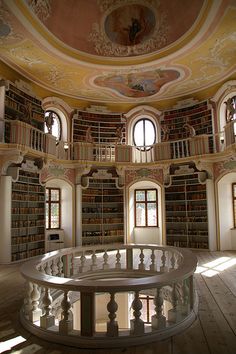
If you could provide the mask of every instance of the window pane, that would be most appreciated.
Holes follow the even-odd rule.
[[[143,203],[136,203],[136,226],[146,226],[145,221],[145,204]]]
[[[59,228],[59,204],[57,203],[51,203],[51,228]]]
[[[236,197],[236,184],[234,184],[233,187],[233,196]]]
[[[51,201],[59,201],[59,190],[53,189],[51,191]]]
[[[144,135],[143,124],[143,120],[138,121],[135,125],[134,130],[134,144],[137,146],[143,146],[144,144]]]
[[[46,187],[46,201],[50,200],[49,199],[49,191]]]
[[[59,116],[54,112],[49,111],[45,112],[45,119],[51,127],[51,134],[57,138],[58,139],[60,139],[61,127],[61,122]],[[46,133],[48,133],[50,128],[49,129],[47,125],[45,122],[44,131]],[[50,123],[48,119],[50,114],[51,114],[52,121]]]
[[[145,120],[145,143],[146,147],[148,145],[153,145],[155,142],[155,134],[154,127],[151,121],[147,120]]]
[[[150,190],[148,191],[147,192],[147,201],[156,201],[156,190]]]
[[[157,218],[156,207],[156,203],[148,203],[147,206],[147,226],[157,226]]]
[[[145,191],[136,191],[136,201],[145,201]]]
[[[47,202],[46,205],[46,228],[49,228],[49,206]]]

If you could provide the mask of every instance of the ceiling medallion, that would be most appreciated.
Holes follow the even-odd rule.
[[[103,0],[99,8],[107,9],[107,10],[102,17],[100,23],[93,23],[93,28],[88,37],[88,40],[94,44],[94,48],[97,54],[105,56],[133,56],[150,53],[163,47],[167,42],[168,27],[164,11],[156,11],[159,6],[159,2],[147,1],[132,1],[127,4],[127,1],[122,0],[118,1],[108,0]],[[108,2],[111,6],[107,6]]]

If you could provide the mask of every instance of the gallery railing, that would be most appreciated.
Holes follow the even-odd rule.
[[[166,160],[180,159],[205,155],[222,152],[230,146],[235,143],[234,126],[234,121],[228,123],[225,127],[223,132],[215,134],[205,135],[197,135],[191,138],[172,141],[161,142],[150,146],[136,146],[117,144],[93,144],[85,142],[77,142],[73,143],[61,141],[57,141],[55,137],[49,134],[46,134],[26,123],[19,121],[5,121],[5,143],[18,145],[18,147],[27,148],[51,155],[60,160],[71,160],[91,162],[92,161],[114,163],[151,163]]]
[[[196,317],[197,305],[197,299],[194,289],[193,275],[197,265],[196,256],[189,250],[178,248],[153,245],[117,245],[113,244],[71,248],[45,254],[25,263],[21,268],[21,272],[26,281],[26,291],[23,306],[21,310],[21,322],[25,328],[35,335],[48,340],[81,347],[115,347],[138,344],[166,338],[183,330],[193,322]],[[153,298],[153,310],[150,321],[145,321],[145,309],[140,298],[144,295],[148,295]]]

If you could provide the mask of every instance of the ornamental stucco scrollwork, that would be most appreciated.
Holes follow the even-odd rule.
[[[49,0],[29,0],[29,6],[30,8],[41,21],[45,22],[47,18],[51,15],[51,1]]]

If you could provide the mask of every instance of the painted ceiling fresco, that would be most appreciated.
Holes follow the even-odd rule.
[[[141,103],[152,102],[192,94],[221,82],[236,73],[236,0],[91,0],[46,0],[42,1],[28,0],[0,0],[0,60],[40,86],[60,94],[92,102]]]

